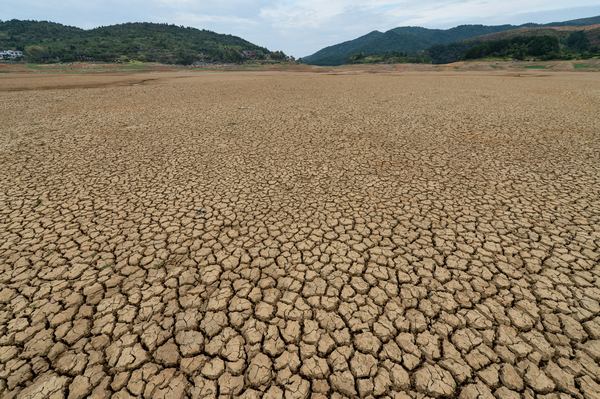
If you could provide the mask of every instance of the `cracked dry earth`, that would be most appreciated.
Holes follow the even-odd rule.
[[[0,398],[206,398],[221,397],[308,398],[343,397],[600,399],[600,74],[509,75],[476,73],[431,73],[335,75],[291,73],[166,73],[150,75],[94,76],[92,85],[85,85],[86,77],[5,75],[0,80]]]

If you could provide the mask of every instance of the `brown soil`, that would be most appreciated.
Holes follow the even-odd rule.
[[[164,72],[90,75],[0,74],[0,398],[23,398],[153,398],[214,397],[319,398],[334,397],[598,399],[600,389],[600,74],[549,71],[407,72],[394,68],[350,68],[305,72]]]

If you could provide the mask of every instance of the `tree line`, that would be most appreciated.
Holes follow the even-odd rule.
[[[590,58],[600,54],[600,49],[593,46],[583,31],[572,32],[563,42],[559,36],[550,35],[530,36],[517,36],[510,38],[494,40],[464,42],[433,46],[427,52],[433,64],[442,64],[465,60],[470,60],[486,58],[508,58],[518,60],[533,59],[542,60],[561,59]]]
[[[519,60],[533,59],[540,60],[590,58],[600,55],[600,48],[592,44],[584,31],[576,31],[563,38],[555,35],[524,36],[516,36],[504,39],[463,41],[447,44],[435,45],[424,51],[413,54],[401,52],[389,52],[377,54],[359,53],[350,56],[347,62],[351,64],[386,63],[421,63],[444,64],[460,61],[490,58],[499,58]]]

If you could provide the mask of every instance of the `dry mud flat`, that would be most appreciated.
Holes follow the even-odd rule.
[[[431,73],[335,75],[299,73],[166,73],[153,76],[35,77],[5,74],[0,80],[0,398],[99,398],[326,397],[599,399],[600,388],[600,74],[557,73],[537,74]]]

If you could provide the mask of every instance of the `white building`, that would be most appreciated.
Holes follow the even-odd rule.
[[[22,51],[10,50],[0,50],[0,60],[13,60],[24,57],[23,56],[23,52]]]

